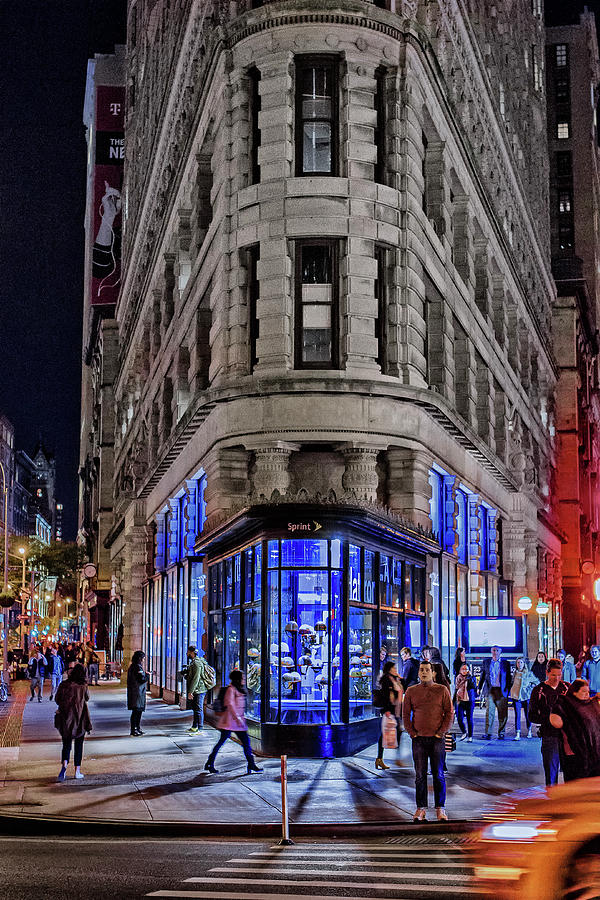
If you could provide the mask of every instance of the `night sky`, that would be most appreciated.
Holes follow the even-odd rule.
[[[75,539],[77,524],[81,335],[86,145],[82,120],[87,58],[95,52],[112,52],[115,43],[124,42],[125,0],[0,0],[0,95],[2,99],[2,124],[0,128],[0,333],[0,409],[16,426],[16,446],[31,454],[41,433],[48,448],[56,454],[58,497],[64,504],[64,538]]]
[[[115,43],[125,42],[125,0],[0,0],[0,95],[2,99],[2,123],[0,130],[0,269],[2,273],[0,301],[0,410],[15,424],[17,445],[31,454],[40,435],[57,457],[58,498],[64,503],[64,538],[74,540],[77,524],[81,335],[86,144],[82,118],[87,58],[97,52],[112,52]],[[547,18],[552,25],[584,8],[584,1],[546,0]],[[600,0],[586,1],[600,23]]]

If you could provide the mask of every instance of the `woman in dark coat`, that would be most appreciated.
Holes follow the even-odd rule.
[[[127,678],[127,708],[131,710],[130,725],[130,732],[131,736],[138,736],[143,734],[141,727],[141,722],[142,714],[146,707],[146,686],[149,681],[149,675],[144,669],[142,663],[145,658],[144,652],[140,650],[133,653],[131,664],[128,669]]]
[[[466,654],[465,649],[461,647],[457,647],[452,668],[455,681],[460,672],[461,668],[466,662]]]
[[[66,772],[70,757],[71,747],[74,741],[74,753],[75,779],[82,779],[81,766],[85,734],[91,732],[92,726],[87,705],[89,698],[86,682],[85,668],[78,663],[70,671],[67,680],[60,683],[55,696],[55,701],[58,707],[55,717],[55,726],[60,732],[63,741],[61,761],[62,767],[58,776],[58,781],[64,781],[66,777]]]
[[[404,692],[399,674],[393,661],[389,660],[383,665],[383,673],[379,683],[379,687],[382,703],[381,711],[384,716],[387,712],[394,716],[396,721],[398,748],[400,747],[401,725],[401,711]],[[376,769],[386,769],[390,768],[383,762],[383,736],[380,731],[378,746],[378,755],[374,765]]]
[[[569,685],[568,693],[558,698],[550,715],[550,724],[561,729],[562,746],[561,763],[565,782],[581,778],[600,776],[600,702],[597,698],[590,699],[588,681],[584,679],[577,679]]]
[[[531,671],[540,683],[546,682],[547,672],[547,665],[548,659],[546,653],[542,651],[538,651],[536,658],[531,667]]]

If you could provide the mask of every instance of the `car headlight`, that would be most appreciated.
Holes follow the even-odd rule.
[[[557,830],[552,827],[552,823],[545,821],[515,821],[494,824],[486,827],[481,834],[482,840],[501,841],[509,841],[526,842],[541,839],[551,840],[556,836]]]

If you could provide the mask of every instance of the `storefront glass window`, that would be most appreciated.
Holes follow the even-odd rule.
[[[400,641],[400,626],[398,612],[382,611],[380,615],[380,662],[378,675],[382,673],[383,665],[390,660],[397,664],[399,659]]]
[[[177,627],[176,623],[177,603],[176,591],[177,587],[177,568],[167,571],[166,582],[165,613],[165,689],[172,691],[176,691],[177,646]]]
[[[245,655],[246,668],[247,706],[246,715],[251,718],[260,720],[261,674],[261,604],[257,603],[245,608],[244,613]]]
[[[279,571],[269,571],[267,577],[267,587],[269,610],[268,642],[269,646],[269,695],[270,701],[267,721],[278,722],[279,712],[279,679],[281,650],[279,625],[280,619],[279,594]],[[282,622],[282,633],[286,634],[284,629],[287,619]],[[289,653],[289,646],[286,642],[287,647]]]
[[[279,541],[275,540],[268,542],[268,568],[274,568],[278,567],[279,563]]]
[[[254,549],[254,593],[253,600],[256,601],[260,600],[262,595],[262,544],[257,544]]]
[[[250,603],[253,601],[252,592],[252,571],[253,551],[251,547],[245,551],[244,556],[245,569],[244,576],[244,583],[245,587],[244,592],[244,599],[245,603]]]
[[[323,540],[283,540],[281,543],[281,567],[319,566],[327,566],[328,562],[327,557],[327,541]]]
[[[413,600],[413,595],[412,566],[407,562],[404,567],[404,578],[403,582],[404,588],[404,608],[411,611],[414,607]]]
[[[342,581],[343,575],[342,571],[332,570],[331,575],[331,625],[329,637],[329,650],[331,657],[330,678],[331,688],[330,693],[331,723],[339,723],[341,719],[341,712],[340,705],[341,697],[342,623]],[[334,554],[332,546],[332,566],[334,557],[338,565],[342,565],[339,554]],[[340,541],[335,541],[331,543],[339,545]]]
[[[224,566],[225,582],[223,595],[224,601],[224,606],[228,607],[234,604],[233,591],[233,560],[230,558],[225,561]]]
[[[351,602],[362,602],[361,581],[360,548],[353,545],[349,545],[349,569],[348,573],[349,581],[349,598]]]
[[[240,640],[241,634],[240,609],[233,609],[228,612],[226,618],[225,648],[224,675],[227,678],[230,672],[235,669],[240,669]]]
[[[467,564],[467,499],[465,493],[461,490],[456,491],[457,522],[458,544],[458,559],[460,563]]]
[[[223,634],[223,614],[219,611],[210,614],[210,661],[216,672],[216,691],[219,687],[227,685],[229,679],[224,676]]]
[[[151,667],[152,676],[154,684],[161,684],[162,670],[162,651],[163,643],[162,620],[162,586],[163,580],[162,576],[158,576],[153,582],[152,601],[152,644]]]
[[[198,648],[202,648],[203,628],[203,600],[205,591],[204,587],[205,581],[201,562],[193,562],[191,566],[190,603],[189,644],[196,646]]]
[[[372,700],[373,679],[372,675],[373,627],[373,613],[370,609],[352,605],[349,610],[349,643],[350,667],[349,671],[350,679],[350,720],[370,718],[374,715]]]
[[[236,606],[240,605],[241,599],[241,554],[236,554],[233,561],[233,601]]]
[[[187,563],[179,569],[178,605],[177,618],[178,619],[177,662],[177,671],[181,670],[186,665],[187,655],[187,648],[189,645],[189,610],[187,584],[188,578],[188,568]],[[178,681],[178,691],[182,691],[182,683]]]

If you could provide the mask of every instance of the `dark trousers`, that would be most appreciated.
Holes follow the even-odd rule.
[[[529,700],[515,700],[514,706],[515,716],[515,731],[520,734],[521,722],[521,707],[524,711],[526,724],[528,730],[531,726],[531,722],[529,716]]]
[[[458,701],[456,709],[457,720],[461,733],[467,732],[468,737],[473,737],[473,722],[475,702],[470,700],[465,701]],[[467,727],[465,729],[465,716],[466,718]]]
[[[412,744],[412,751],[415,770],[416,798],[416,804],[418,808],[428,808],[427,782],[428,762],[431,762],[431,771],[433,776],[434,798],[435,808],[444,807],[446,798],[446,786],[443,768],[444,760],[444,742],[443,738],[427,737],[414,737]]]
[[[562,760],[563,777],[565,782],[576,780],[585,777],[584,768],[579,757],[573,755],[571,756],[565,755]]]
[[[83,735],[74,739],[74,763],[77,768],[81,765],[83,753],[83,747],[85,735]],[[63,763],[68,764],[70,756],[73,739],[63,737],[62,756],[61,758]]]
[[[199,728],[203,726],[204,722],[204,702],[205,692],[193,694],[192,708],[193,712],[193,720],[192,727]]]
[[[141,726],[141,721],[143,710],[138,708],[131,710],[130,725],[131,734],[139,730]]]
[[[207,761],[208,765],[213,766],[218,752],[232,734],[236,734],[242,745],[245,757],[249,766],[254,766],[255,763],[250,744],[249,736],[247,731],[239,731],[233,732],[229,730],[220,730],[220,737],[217,743],[213,748]]]
[[[377,758],[382,760],[384,751],[383,744],[383,736],[380,729],[380,733],[378,743],[378,747]],[[402,732],[402,723],[400,718],[396,717],[397,725],[397,742],[398,750],[400,747],[400,743]]]
[[[498,728],[498,734],[503,736],[508,719],[508,698],[504,697],[500,687],[490,687],[488,696],[486,702],[486,734],[492,734],[496,708],[498,711],[498,717],[499,721]]]
[[[560,736],[542,736],[541,741],[541,751],[543,764],[545,775],[545,781],[547,786],[558,784],[558,777],[560,766]]]

